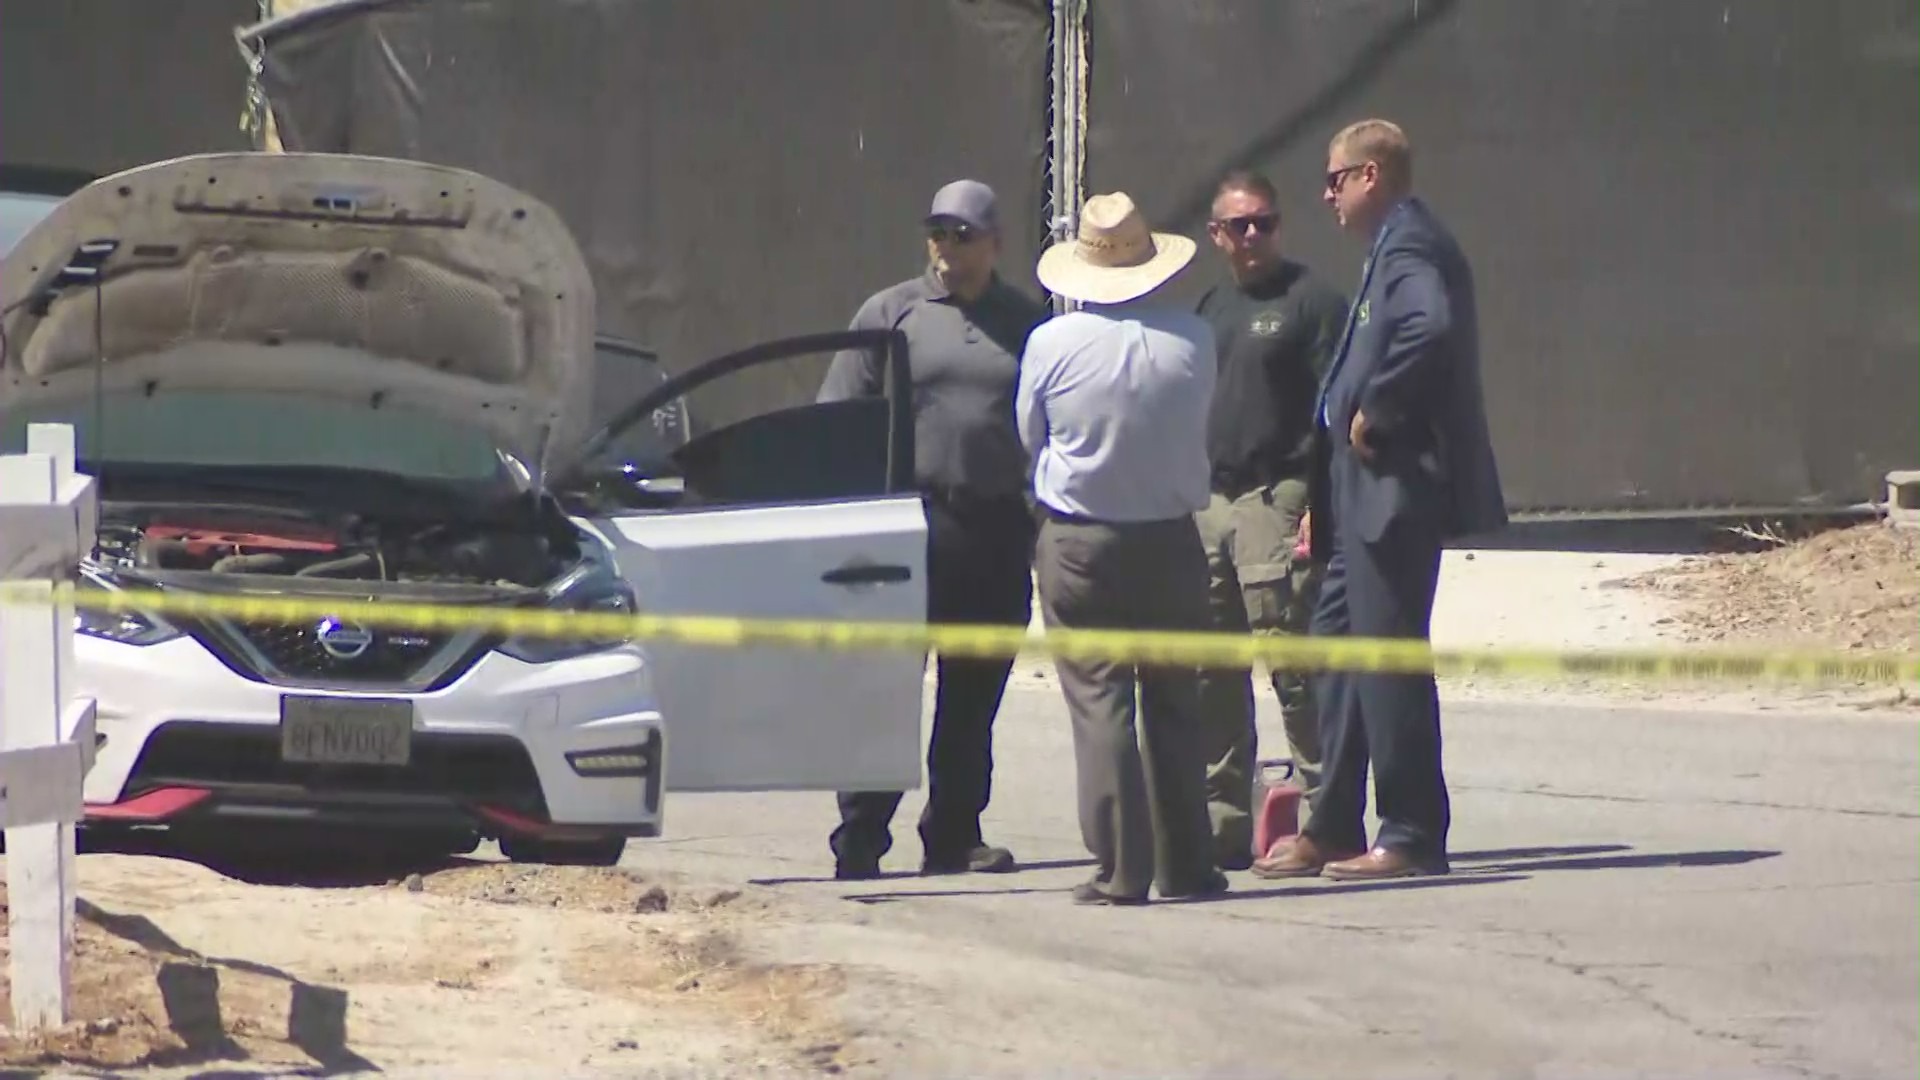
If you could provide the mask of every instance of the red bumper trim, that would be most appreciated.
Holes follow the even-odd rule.
[[[473,812],[500,828],[515,835],[554,840],[590,840],[604,837],[609,832],[605,827],[564,825],[540,821],[501,807],[477,803],[472,808]]]
[[[155,789],[121,802],[106,804],[88,804],[85,808],[86,818],[91,819],[122,821],[163,821],[200,803],[212,794],[207,788],[169,787]]]

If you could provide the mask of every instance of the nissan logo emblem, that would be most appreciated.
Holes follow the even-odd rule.
[[[322,650],[335,659],[346,660],[356,659],[366,653],[375,640],[371,631],[360,625],[343,623],[331,617],[320,621],[315,630],[316,640]]]

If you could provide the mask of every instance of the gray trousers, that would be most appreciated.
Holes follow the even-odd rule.
[[[1096,886],[1111,895],[1143,899],[1153,885],[1164,895],[1186,894],[1202,888],[1216,870],[1206,795],[1206,762],[1198,741],[1198,671],[1190,668],[1142,667],[1059,657],[1055,664],[1073,724],[1079,814],[1084,842],[1097,861]],[[1043,618],[1050,628],[1202,630],[1208,627],[1207,559],[1193,518],[1135,524],[1098,523],[1052,515],[1043,524],[1036,547],[1035,568]]]

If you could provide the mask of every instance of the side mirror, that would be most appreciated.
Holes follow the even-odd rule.
[[[682,505],[687,498],[684,483],[679,477],[650,477],[630,464],[574,469],[552,493],[570,512],[594,514],[670,509]]]

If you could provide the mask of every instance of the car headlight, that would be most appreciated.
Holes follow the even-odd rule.
[[[145,646],[167,641],[180,636],[179,630],[154,617],[132,612],[116,612],[88,609],[76,610],[75,629],[79,634],[130,645]]]
[[[591,562],[581,566],[561,580],[549,597],[548,606],[554,610],[631,615],[638,611],[638,601],[634,590],[605,563]],[[628,643],[632,638],[623,636],[597,639],[534,637],[509,638],[498,647],[501,653],[523,662],[535,664],[549,663],[615,648]]]
[[[183,632],[154,615],[128,611],[113,611],[82,607],[75,611],[75,631],[80,634],[127,645],[146,646],[161,643],[181,636]],[[107,575],[82,570],[84,585],[111,590],[117,587]]]

